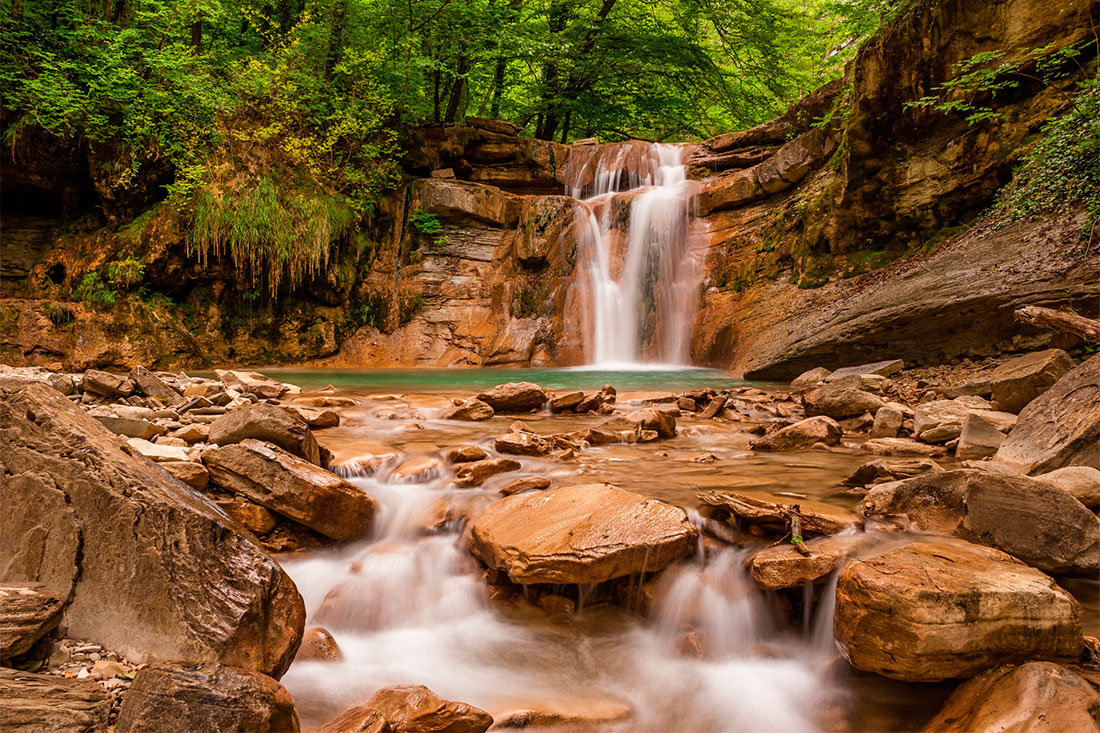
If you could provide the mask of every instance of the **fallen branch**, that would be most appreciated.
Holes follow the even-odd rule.
[[[1014,312],[1015,318],[1019,321],[1041,328],[1069,333],[1090,342],[1100,342],[1100,322],[1074,313],[1036,306],[1023,306]]]

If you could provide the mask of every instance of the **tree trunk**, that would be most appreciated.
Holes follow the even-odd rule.
[[[466,82],[466,75],[469,70],[469,58],[463,54],[459,58],[458,65],[456,71],[455,78],[444,118],[444,122],[449,123],[454,123],[462,99],[464,86]],[[462,44],[464,49],[466,44]]]
[[[201,19],[192,23],[191,28],[191,46],[197,51],[201,49],[203,29],[203,22]]]
[[[331,82],[334,69],[340,58],[344,34],[345,34],[349,0],[337,0],[333,9],[333,16],[328,54],[326,61],[324,78],[327,82]]]
[[[1016,319],[1040,328],[1068,333],[1079,337],[1089,342],[1100,343],[1100,322],[1074,313],[1036,306],[1025,306],[1016,310],[1014,314]]]
[[[572,110],[568,109],[565,114],[562,125],[561,137],[560,142],[564,145],[567,141],[570,125]]]

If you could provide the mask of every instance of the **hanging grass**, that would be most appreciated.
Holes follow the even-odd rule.
[[[354,224],[358,214],[338,197],[327,195],[311,195],[296,187],[279,185],[269,177],[262,177],[253,185],[247,184],[220,194],[204,188],[195,192],[193,199],[193,221],[188,240],[188,255],[196,257],[204,267],[210,257],[227,257],[254,282],[266,282],[273,297],[284,281],[292,288],[326,268],[332,249]]]

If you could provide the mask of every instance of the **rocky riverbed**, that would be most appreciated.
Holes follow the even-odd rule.
[[[665,730],[959,730],[996,729],[1022,717],[1073,730],[1095,729],[1100,708],[1097,579],[1100,566],[1100,355],[1078,361],[1062,350],[942,368],[907,369],[900,360],[805,372],[788,386],[734,383],[662,390],[626,384],[552,390],[531,382],[386,393],[369,389],[301,388],[257,372],[224,370],[203,377],[135,368],[127,374],[0,367],[0,453],[5,511],[0,523],[0,616],[4,726],[17,730],[484,730],[494,728]]]

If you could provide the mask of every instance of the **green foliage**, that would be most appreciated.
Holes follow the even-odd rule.
[[[58,303],[51,302],[47,302],[42,305],[42,312],[51,322],[54,326],[59,327],[67,326],[75,320],[75,316],[70,309]]]
[[[435,246],[441,246],[447,242],[445,237],[440,236],[443,230],[443,225],[435,213],[425,211],[421,209],[417,209],[410,214],[408,218],[409,224],[420,234],[428,237],[430,242]]]
[[[128,257],[108,263],[107,268],[108,280],[117,288],[124,290],[130,289],[135,285],[141,282],[146,264],[132,257]]]
[[[93,271],[85,274],[74,292],[74,296],[90,307],[94,308],[111,306],[117,301],[119,296],[118,292],[102,279],[98,271]]]
[[[1088,213],[1086,231],[1089,237],[1100,218],[1100,82],[1094,78],[1082,83],[1071,109],[1062,116],[1049,120],[1044,126],[1042,136],[1031,150],[1024,156],[1011,181],[1000,193],[997,208],[1014,219],[1072,211],[1075,207],[1084,206]]]

